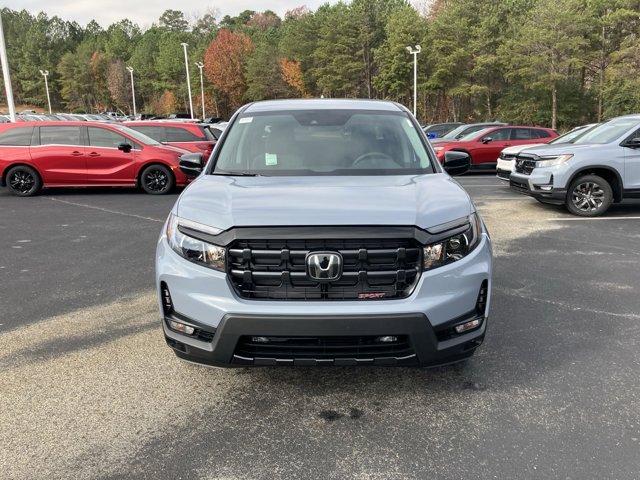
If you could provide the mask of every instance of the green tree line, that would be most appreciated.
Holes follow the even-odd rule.
[[[103,28],[95,20],[84,26],[60,18],[3,8],[2,12],[15,97],[19,104],[45,106],[46,99],[41,69],[48,71],[54,109],[86,112],[116,109],[130,112],[131,94],[127,66],[133,66],[138,110],[156,115],[189,110],[182,43],[189,44],[190,68],[195,109],[200,105],[199,73],[195,61],[205,61],[205,101],[209,114],[229,115],[244,102],[272,98],[299,97],[352,97],[389,99],[411,106],[413,93],[412,58],[405,46],[420,44],[423,52],[418,55],[418,117],[422,122],[499,120],[564,128],[640,110],[640,0],[430,0],[418,9],[406,0],[357,0],[322,5],[315,12],[303,6],[286,13],[283,19],[271,11],[244,11],[236,16],[219,17],[213,10],[189,21],[182,11],[168,10],[147,30],[126,19]]]

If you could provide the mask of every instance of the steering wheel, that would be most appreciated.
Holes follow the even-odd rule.
[[[360,165],[367,162],[376,163],[372,160],[381,160],[384,162],[391,162],[395,166],[400,166],[393,158],[386,154],[382,152],[377,152],[369,152],[360,156],[356,158],[352,164],[352,168],[358,168],[362,166]]]

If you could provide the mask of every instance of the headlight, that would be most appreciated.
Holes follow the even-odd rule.
[[[469,228],[463,232],[452,236],[440,242],[429,245],[423,248],[423,270],[430,270],[459,260],[467,255],[478,245],[481,235],[481,223],[477,214],[473,213],[469,218]]]
[[[166,235],[169,244],[174,251],[187,260],[200,265],[220,271],[225,271],[226,262],[225,261],[226,252],[225,248],[211,244],[187,235],[181,232],[178,227],[180,225],[198,230],[211,234],[214,232],[220,233],[220,230],[202,225],[200,229],[196,227],[200,225],[180,218],[175,215],[171,214],[167,223]]]
[[[536,161],[536,167],[549,167],[559,165],[564,163],[572,158],[574,154],[564,154],[559,156],[549,157],[542,157]]]
[[[437,146],[433,147],[433,148],[436,153],[437,153],[445,149],[443,148],[445,147],[440,146]]]

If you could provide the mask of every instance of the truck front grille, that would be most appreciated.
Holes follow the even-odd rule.
[[[302,240],[236,240],[230,246],[227,253],[229,278],[236,292],[240,297],[250,299],[293,300],[378,300],[404,298],[410,295],[420,277],[422,257],[422,247],[413,239],[382,239],[378,240],[358,239],[346,239],[326,240],[306,239]],[[328,251],[341,253],[343,261],[342,275],[338,280],[330,282],[317,282],[308,276],[305,261],[307,254],[314,251]]]
[[[515,163],[515,171],[522,174],[529,175],[531,174],[535,167],[536,162],[535,159],[530,158],[526,157],[517,157]]]

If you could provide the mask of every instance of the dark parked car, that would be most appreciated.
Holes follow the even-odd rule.
[[[427,135],[429,139],[441,138],[442,137],[456,128],[460,126],[465,125],[461,122],[451,122],[449,123],[440,123],[427,125],[423,127],[423,129]]]

